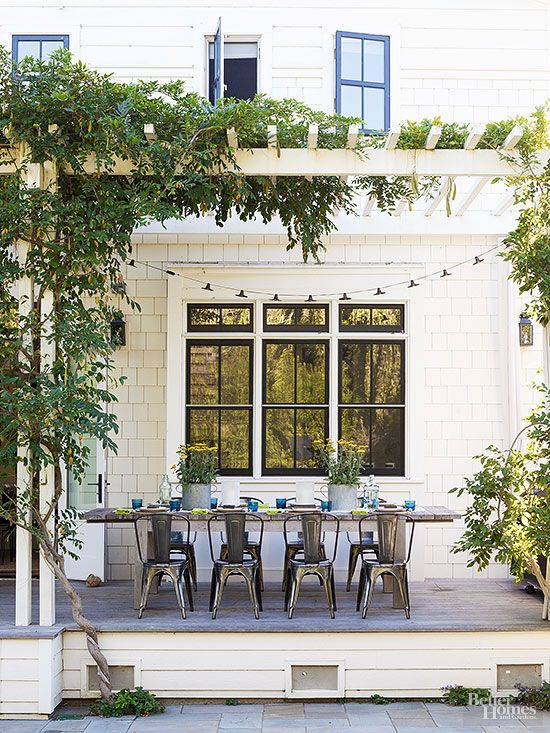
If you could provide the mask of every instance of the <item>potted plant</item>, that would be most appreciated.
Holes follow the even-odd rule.
[[[313,453],[317,463],[326,473],[328,480],[328,498],[332,503],[332,509],[348,511],[356,507],[358,502],[357,498],[366,447],[341,439],[336,449],[330,440],[314,440],[313,445]]]
[[[544,401],[528,418],[528,424],[519,434],[508,451],[491,446],[480,456],[481,468],[473,477],[467,478],[464,486],[451,490],[459,496],[468,495],[472,500],[464,515],[466,530],[453,549],[457,552],[466,552],[471,555],[467,565],[483,571],[492,559],[509,564],[517,582],[521,582],[526,574],[533,575],[544,594],[543,618],[549,619],[550,577],[549,571],[543,572],[540,559],[550,557],[550,393],[546,387],[540,389],[544,394]],[[522,434],[527,440],[524,450],[517,447]]]
[[[204,443],[196,443],[194,444],[181,444],[178,449],[178,460],[174,467],[175,471],[182,489],[182,509],[189,509],[198,508],[211,509],[211,485],[215,482],[218,469],[218,448],[210,447]]]

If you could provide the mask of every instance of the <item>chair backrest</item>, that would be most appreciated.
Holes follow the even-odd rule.
[[[227,558],[229,563],[238,564],[243,562],[244,554],[244,549],[247,540],[246,533],[246,523],[247,515],[244,513],[229,513],[225,515],[226,540],[228,553]]]
[[[141,561],[147,560],[156,563],[168,563],[170,559],[171,529],[172,523],[172,516],[168,513],[156,514],[146,515],[136,518],[135,522],[136,540],[139,556]],[[148,546],[142,546],[138,526],[140,522],[151,522],[152,540],[152,557],[149,557]],[[185,517],[184,521],[188,521]]]
[[[398,513],[379,513],[377,516],[377,522],[379,553],[378,558],[380,563],[387,564],[395,563],[396,547],[397,539],[399,528],[399,524],[406,521],[406,517]]]
[[[321,539],[322,523],[323,517],[321,513],[316,512],[301,514],[302,535],[304,546],[304,559],[306,563],[317,563],[322,559],[321,546]]]

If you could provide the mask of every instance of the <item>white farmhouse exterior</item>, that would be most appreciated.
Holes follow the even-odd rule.
[[[341,401],[342,343],[393,343],[401,355],[399,423],[390,439],[400,445],[372,461],[383,496],[399,501],[412,497],[420,504],[465,508],[449,491],[476,468],[474,456],[489,444],[508,447],[537,398],[532,386],[543,366],[544,332],[535,327],[534,346],[519,348],[517,322],[526,302],[508,280],[508,267],[495,250],[514,225],[514,210],[500,185],[480,185],[477,178],[457,178],[457,196],[447,217],[444,203],[401,208],[393,216],[380,212],[368,201],[359,201],[358,216],[336,215],[337,230],[326,240],[321,263],[304,263],[299,250],[286,251],[287,239],[282,224],[231,220],[219,229],[211,217],[148,226],[135,233],[132,255],[137,267],[127,267],[127,292],[140,303],[141,313],[126,313],[126,345],[116,351],[116,365],[127,378],[115,408],[120,424],[117,455],[100,456],[89,477],[101,473],[106,483],[104,504],[127,507],[134,496],[155,500],[163,473],[171,476],[177,445],[200,433],[188,387],[190,349],[199,342],[249,343],[250,400],[246,402],[246,437],[238,436],[248,456],[245,470],[231,470],[230,480],[241,480],[241,493],[267,499],[296,493],[296,484],[314,481],[319,492],[324,479],[300,468],[298,429],[292,433],[294,455],[281,467],[265,453],[270,409],[263,390],[270,342],[324,343],[326,395],[318,404],[329,436],[337,440],[346,406]],[[502,0],[410,3],[396,0],[326,2],[220,2],[209,5],[164,0],[160,5],[134,0],[0,1],[0,43],[19,52],[47,53],[49,45],[67,45],[76,58],[123,81],[185,79],[189,89],[205,95],[213,92],[213,44],[221,18],[228,87],[243,74],[256,91],[278,98],[292,97],[323,111],[361,112],[376,127],[390,128],[402,121],[436,117],[474,125],[517,115],[527,115],[550,96],[550,4],[542,0]],[[90,539],[74,575],[85,576],[90,569],[110,580],[130,580],[134,556],[134,535],[130,528],[94,526],[82,528]],[[466,567],[466,558],[449,551],[462,530],[460,523],[419,530],[412,562],[413,578],[472,578],[477,572]],[[278,293],[284,306],[302,305],[311,294],[325,321],[317,331],[269,330],[265,308]],[[189,305],[237,306],[250,305],[251,329],[239,332],[194,330]],[[350,332],[342,329],[342,307],[397,306],[403,320],[398,332]],[[51,700],[63,690],[79,697],[83,639],[68,650],[65,681],[42,693]],[[265,562],[267,579],[279,577],[281,549],[273,543]],[[75,492],[82,508],[93,508],[97,502],[95,489]],[[376,70],[369,78],[353,48],[356,40]],[[206,580],[210,562],[205,548],[199,549],[199,569]],[[491,578],[508,576],[508,568],[492,564],[484,574]],[[55,638],[49,658],[54,676],[61,651]],[[376,297],[360,291],[379,287],[386,292]],[[126,659],[113,640],[114,658]],[[106,567],[97,567],[105,546]],[[350,302],[342,301],[343,293],[354,293]],[[346,84],[356,62],[356,75]],[[406,285],[419,278],[419,288]],[[374,409],[365,397],[364,410]]]

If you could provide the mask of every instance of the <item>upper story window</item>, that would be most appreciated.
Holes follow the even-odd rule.
[[[232,97],[238,99],[252,99],[258,91],[258,42],[240,42],[228,40],[222,43],[210,42],[209,47],[208,82],[208,94],[210,102],[215,103],[219,97]],[[223,75],[220,80],[219,70],[223,64]],[[221,94],[219,91],[221,85]]]
[[[188,331],[214,331],[223,330],[224,332],[233,331],[253,331],[253,306],[248,304],[243,306],[228,304],[224,305],[212,304],[204,305],[188,304],[187,311]]]
[[[12,51],[13,59],[17,64],[24,58],[28,56],[38,60],[46,61],[53,51],[63,48],[69,49],[69,35],[14,35],[12,38]]]
[[[309,305],[295,305],[275,306],[266,304],[264,307],[264,331],[302,331],[323,332],[329,330],[328,311],[328,305],[321,305],[317,306]]]
[[[336,111],[341,114],[362,119],[364,131],[369,132],[390,129],[390,63],[389,59],[390,39],[386,36],[340,31],[336,32]]]
[[[341,305],[339,310],[340,324],[340,331],[386,332],[395,333],[404,331],[404,305],[389,305],[377,306],[368,305],[350,306]]]

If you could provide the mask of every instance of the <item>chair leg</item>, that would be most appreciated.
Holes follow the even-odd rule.
[[[367,571],[365,595],[362,612],[362,618],[365,619],[371,602],[376,580],[376,575],[373,573],[368,573]]]
[[[300,589],[303,577],[303,574],[299,568],[293,574],[292,587],[288,612],[288,618],[292,619]]]
[[[398,584],[399,589],[403,603],[403,607],[407,619],[410,619],[410,602],[408,586],[407,569],[404,567],[399,570],[398,574],[396,574],[395,579]]]
[[[359,582],[358,587],[356,601],[356,609],[357,613],[360,609],[360,606],[363,596],[365,589],[365,579],[366,573],[364,565],[362,564],[360,572]]]
[[[284,599],[284,610],[288,612],[288,608],[290,599],[292,583],[292,572],[289,564],[285,571],[285,576],[283,584],[285,596]]]
[[[209,606],[209,611],[212,611],[213,607],[216,589],[216,573],[213,567],[211,577],[210,593]]]
[[[329,612],[331,619],[335,619],[335,614],[333,606],[332,598],[332,594],[329,573],[325,568],[322,573],[319,574],[319,578],[321,579],[326,595]]]
[[[223,571],[216,573],[216,577],[215,594],[212,611],[212,619],[216,619],[219,606],[220,606],[223,593],[223,589],[228,577]]]
[[[193,545],[190,544],[188,547],[188,551],[187,556],[190,575],[192,579],[194,592],[195,591],[196,593],[198,588],[197,583],[197,569],[195,549]]]
[[[183,571],[183,578],[189,602],[189,607],[191,612],[195,611],[194,610],[194,605],[192,592],[191,575],[190,571],[189,566],[186,566]]]
[[[258,601],[259,609],[262,613],[263,609],[262,595],[263,587],[261,576],[261,567],[262,566],[258,565],[254,572],[254,577],[256,588],[256,593]]]
[[[261,553],[259,552],[257,553],[258,565],[258,569],[259,589],[260,591],[264,591],[263,567],[263,562],[262,560]]]
[[[183,572],[182,568],[176,570],[172,568],[166,572],[172,579],[176,597],[183,619],[186,619],[185,601],[183,583]]]
[[[157,573],[152,572],[144,567],[142,575],[142,587],[139,610],[138,611],[138,618],[141,619],[143,612],[146,609],[148,597],[152,583]]]
[[[247,584],[248,589],[250,598],[253,606],[254,615],[257,620],[259,619],[259,606],[257,594],[257,588],[256,569],[252,569],[254,570],[249,570],[245,573],[242,574]]]
[[[335,611],[337,611],[336,593],[335,588],[334,569],[331,565],[330,572],[330,579],[332,598],[332,602],[334,610]]]
[[[281,590],[284,591],[286,590],[288,572],[290,557],[290,551],[289,547],[285,547],[285,554],[283,568],[283,577]]]
[[[346,591],[349,592],[350,590],[356,562],[356,556],[354,550],[354,546],[350,544],[348,559],[348,570],[346,586]]]

